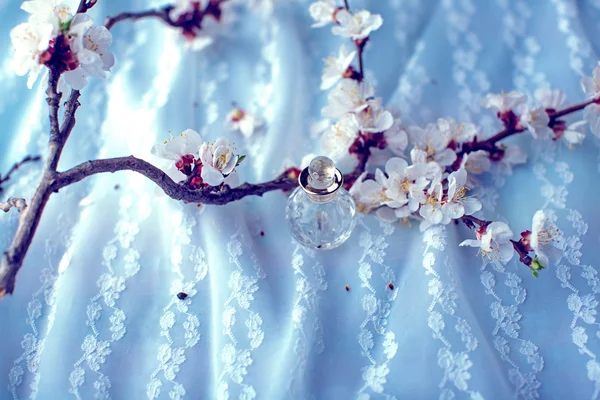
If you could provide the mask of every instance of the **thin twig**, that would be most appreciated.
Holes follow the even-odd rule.
[[[42,158],[38,155],[34,156],[28,155],[19,162],[15,163],[4,176],[0,176],[0,191],[2,191],[2,185],[11,179],[11,176],[20,168],[26,164],[32,162],[36,162],[38,161]]]
[[[163,8],[158,9],[148,10],[137,12],[124,12],[111,17],[106,18],[105,23],[105,27],[110,30],[118,23],[127,20],[136,21],[142,19],[151,18],[155,18],[160,20],[173,27],[177,27],[176,23],[170,18],[169,13],[173,8],[172,6],[168,6]]]
[[[368,40],[368,36],[367,38],[357,40],[353,40],[357,50],[358,67],[359,67],[357,80],[362,81],[365,75],[364,70],[364,65],[363,54],[364,48]],[[344,0],[344,7],[346,11],[351,12],[348,0]]]
[[[98,0],[80,0],[80,3],[77,10],[77,13],[85,13],[90,9],[96,5]]]
[[[497,143],[511,136],[519,134],[527,130],[525,128],[519,125],[515,127],[506,127],[501,131],[486,140],[479,142],[468,143],[464,145],[462,153],[457,154],[460,156],[464,154],[480,150],[491,152],[498,148]],[[579,111],[591,104],[600,102],[600,98],[595,98],[557,111],[547,110],[550,121],[549,119],[548,127],[552,128],[557,122],[561,118]]]
[[[560,118],[569,114],[582,110],[589,105],[593,103],[598,103],[600,100],[599,98],[595,98],[585,102],[569,107],[559,111],[549,112],[550,121],[549,125],[552,126],[553,122],[554,122]]]

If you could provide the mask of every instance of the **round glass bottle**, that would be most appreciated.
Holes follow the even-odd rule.
[[[350,194],[342,187],[343,181],[343,176],[332,160],[326,157],[316,157],[301,173],[299,177],[300,186],[292,194],[288,200],[286,210],[286,217],[292,236],[301,244],[308,247],[318,249],[331,249],[339,246],[349,238],[356,224],[356,210],[354,202]]]

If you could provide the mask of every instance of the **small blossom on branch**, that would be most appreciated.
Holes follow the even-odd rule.
[[[348,51],[347,46],[346,45],[342,45],[339,50],[337,55],[332,56],[325,60],[326,65],[322,77],[321,90],[328,90],[334,86],[343,78],[355,78],[355,72],[351,66],[351,65],[357,54],[357,51]]]
[[[534,214],[531,231],[526,231],[521,234],[522,238],[521,240],[526,250],[535,252],[536,257],[542,269],[549,265],[550,257],[555,258],[559,255],[558,248],[560,245],[561,234],[557,226],[549,221],[549,219],[543,210],[539,210]]]
[[[51,24],[45,23],[33,23],[29,22],[20,24],[11,31],[11,39],[12,45],[15,50],[13,57],[13,65],[17,75],[23,76],[29,73],[27,84],[28,88],[32,88],[42,70],[44,63],[41,58],[47,51],[50,42],[53,38],[53,28]]]
[[[194,190],[205,186],[219,186],[224,182],[225,178],[232,174],[236,166],[244,160],[245,156],[239,156],[233,153],[235,149],[227,138],[222,137],[213,142],[203,142],[201,136],[195,131],[188,129],[178,136],[170,139],[161,144],[155,145],[152,149],[152,154],[162,158],[175,161],[176,168],[188,177],[187,182]]]
[[[570,149],[573,149],[575,145],[579,145],[583,143],[586,135],[585,132],[585,128],[587,124],[587,121],[578,121],[567,126],[562,122],[554,126],[554,131],[557,139],[562,139],[563,143]]]
[[[516,145],[499,145],[496,150],[491,156],[492,164],[499,172],[510,175],[512,172],[514,166],[524,164],[527,162],[527,153],[520,147]]]
[[[13,61],[17,75],[24,75],[29,71],[28,88],[32,87],[44,65],[59,74],[64,74],[65,80],[73,89],[80,90],[87,85],[87,77],[91,76],[103,78],[114,64],[114,57],[109,48],[112,41],[112,35],[104,26],[94,26],[91,18],[84,14],[73,14],[70,8],[61,2],[55,1],[34,0],[23,3],[22,8],[31,14],[28,21],[15,27],[11,32],[11,41],[15,50]],[[85,7],[85,11],[94,4]]]
[[[368,107],[368,99],[373,98],[375,94],[375,89],[369,82],[358,82],[348,79],[342,79],[333,89],[328,95],[328,104],[322,109],[322,114],[327,117],[335,118],[339,118],[348,113],[356,113],[361,111]]]
[[[169,22],[172,26],[181,28],[186,41],[186,47],[196,51],[202,50],[214,42],[214,38],[223,28],[223,23],[227,22],[233,19],[233,12],[231,9],[231,3],[226,0],[176,0],[175,6],[168,11]]]
[[[383,20],[381,16],[376,14],[372,14],[367,10],[362,10],[355,13],[343,9],[336,13],[335,18],[338,25],[334,26],[332,29],[332,33],[343,37],[348,37],[354,40],[362,40],[367,38],[374,31],[378,30],[383,25]]]
[[[398,113],[393,110],[390,113],[393,119],[393,122],[389,129],[384,132],[384,139],[389,149],[394,155],[399,156],[403,156],[405,151],[408,146],[408,136],[405,130],[402,126],[400,117]]]
[[[74,89],[79,90],[83,89],[87,84],[87,78],[92,77],[105,78],[106,74],[115,65],[115,58],[109,47],[112,43],[112,34],[103,26],[94,26],[94,21],[88,16],[84,14],[77,14],[71,23],[69,33],[71,50],[79,62],[79,67],[73,70],[66,71],[64,75],[66,83]]]
[[[483,107],[490,109],[494,109],[500,114],[502,114],[514,110],[519,106],[526,103],[526,97],[522,92],[513,91],[508,93],[492,94],[487,94],[483,101]]]
[[[411,126],[407,129],[409,137],[415,148],[421,150],[425,156],[426,162],[434,161],[444,167],[452,165],[457,157],[456,152],[449,147],[450,143],[449,131],[440,131],[438,124],[429,123],[423,128],[416,126]]]
[[[465,169],[459,169],[459,170],[451,173],[448,177],[448,187],[447,198],[442,208],[443,213],[452,219],[458,219],[465,215],[471,215],[478,211],[483,207],[480,201],[473,197],[467,196],[468,190],[467,185],[467,173]]]
[[[534,138],[539,139],[544,139],[550,137],[551,132],[548,126],[550,119],[546,111],[543,107],[532,107],[526,104],[522,104],[518,110],[519,118],[519,122],[523,127],[527,128]]]
[[[206,142],[201,145],[200,150],[200,160],[202,163],[202,171],[201,176],[205,183],[211,186],[217,186],[221,184],[229,174],[230,175],[238,164],[240,157],[233,153],[235,149],[227,138],[222,137],[213,142]]]
[[[561,90],[557,89],[552,89],[544,87],[536,90],[534,95],[536,102],[542,106],[545,110],[556,111],[563,108],[566,103],[566,96]]]
[[[495,263],[499,262],[505,264],[512,259],[515,251],[511,240],[513,233],[507,224],[500,222],[490,222],[492,223],[482,225],[475,231],[476,239],[469,239],[462,242],[459,246],[467,246],[479,248],[480,254],[485,258]]]
[[[244,137],[249,138],[257,131],[264,126],[264,120],[250,112],[238,107],[234,105],[234,108],[230,111],[226,117],[225,128],[230,131],[240,131]]]
[[[600,104],[592,103],[587,106],[584,110],[584,120],[588,122],[590,126],[591,131],[595,136],[600,137]]]
[[[185,156],[190,155],[197,154],[203,142],[201,136],[195,131],[191,129],[186,130],[176,137],[172,137],[160,144],[154,145],[151,150],[152,154],[164,159],[171,160],[178,162]]]
[[[490,158],[490,154],[486,151],[482,150],[478,150],[463,155],[461,161],[460,168],[464,169],[470,174],[476,174],[474,175],[482,174],[490,169],[492,165]]]
[[[359,127],[357,119],[354,114],[347,113],[326,131],[321,138],[321,148],[325,154],[335,161],[338,162],[349,156],[349,149],[358,138],[359,136]]]
[[[591,77],[587,76],[583,77],[580,82],[583,90],[586,96],[591,99],[596,98],[600,96],[600,61],[594,70]]]
[[[335,0],[321,0],[315,2],[311,4],[309,8],[309,12],[311,16],[315,21],[311,27],[315,28],[323,27],[329,24],[334,22],[335,16],[336,11],[338,10],[335,4]]]

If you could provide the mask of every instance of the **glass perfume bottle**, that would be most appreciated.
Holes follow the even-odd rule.
[[[351,195],[342,187],[343,181],[343,176],[330,158],[320,156],[313,159],[308,167],[303,170],[299,177],[300,186],[289,197],[286,209],[286,217],[291,234],[298,242],[307,247],[319,249],[331,249],[339,246],[349,238],[356,224],[356,207]]]

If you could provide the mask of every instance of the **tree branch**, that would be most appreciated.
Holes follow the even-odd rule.
[[[142,11],[138,12],[124,12],[111,17],[106,18],[105,23],[105,27],[110,30],[118,23],[127,20],[137,21],[137,20],[149,18],[155,18],[160,20],[173,27],[177,27],[177,24],[170,18],[169,13],[173,8],[172,6],[168,6],[163,8],[151,10]]]
[[[52,187],[55,192],[65,187],[80,181],[92,175],[109,172],[113,173],[119,171],[134,171],[144,176],[156,184],[170,197],[175,200],[181,200],[187,203],[197,203],[213,205],[222,205],[239,200],[247,196],[261,196],[265,193],[277,190],[288,190],[296,187],[298,183],[297,178],[290,178],[286,172],[272,181],[259,184],[251,184],[247,183],[235,188],[225,185],[217,187],[207,187],[195,190],[186,185],[185,182],[177,183],[170,178],[166,173],[149,163],[133,156],[117,158],[96,160],[85,162],[65,172],[58,174]]]
[[[34,194],[28,205],[22,212],[16,234],[8,250],[4,252],[0,260],[0,299],[7,293],[13,294],[16,276],[21,267],[34,236],[46,205],[52,193],[57,174],[56,170],[64,147],[75,124],[75,114],[80,104],[78,100],[80,95],[78,91],[73,90],[66,104],[64,120],[61,128],[59,122],[58,113],[62,94],[57,90],[60,73],[51,67],[48,80],[47,101],[49,108],[50,131],[48,152],[39,182]]]
[[[98,0],[80,0],[80,3],[77,10],[77,13],[85,13],[90,9],[96,5]]]
[[[42,158],[39,156],[33,156],[29,155],[19,162],[15,163],[4,176],[0,176],[0,191],[2,191],[2,185],[11,179],[12,175],[20,168],[26,164],[30,162],[36,162],[40,160]]]
[[[562,110],[548,112],[549,118],[550,116],[550,121],[549,126],[551,127],[558,119],[562,117],[584,109],[584,108],[593,103],[598,103],[600,100],[600,98],[595,98],[585,102],[566,108]]]
[[[501,131],[486,140],[479,142],[466,143],[463,147],[463,151],[459,153],[459,157],[464,154],[480,150],[491,152],[498,149],[497,144],[506,138],[526,131],[526,128],[517,124],[513,126],[507,126]],[[589,105],[594,103],[598,104],[600,102],[600,98],[595,98],[557,111],[548,109],[546,111],[549,117],[548,127],[552,129],[556,124],[560,118],[582,110]]]

